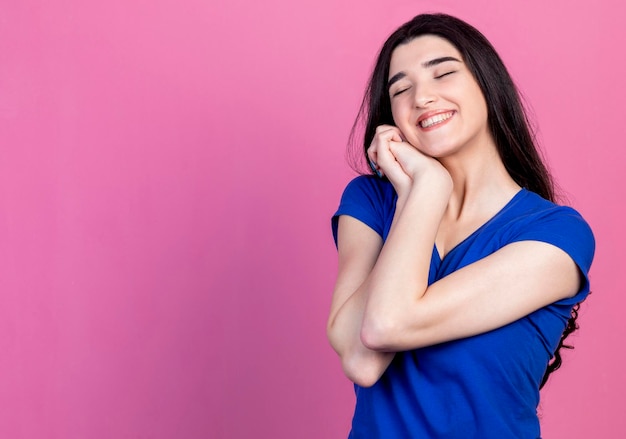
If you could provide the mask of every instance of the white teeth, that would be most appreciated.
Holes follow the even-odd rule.
[[[452,117],[453,113],[454,112],[450,112],[448,113],[444,113],[435,115],[420,122],[419,125],[423,128],[427,128],[440,123]]]

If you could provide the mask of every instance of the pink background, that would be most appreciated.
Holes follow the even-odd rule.
[[[337,438],[346,436],[353,406],[353,392],[325,338],[325,321],[336,269],[336,255],[328,223],[344,186],[353,175],[344,161],[345,143],[376,51],[392,29],[418,13],[436,9],[463,17],[483,31],[499,50],[534,110],[549,162],[569,198],[594,227],[598,244],[592,279],[594,293],[583,308],[575,349],[544,391],[541,409],[545,438],[620,438],[626,436],[623,396],[626,392],[625,356],[624,179],[626,124],[623,119],[626,99],[625,8],[619,1],[576,2],[535,0],[512,2],[477,0],[418,1],[244,0],[114,0],[95,2],[76,0],[1,0],[0,23],[0,438]]]

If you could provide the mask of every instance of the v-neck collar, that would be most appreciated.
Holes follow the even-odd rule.
[[[500,210],[489,219],[470,234],[452,248],[446,253],[444,257],[442,257],[435,243],[434,246],[433,255],[436,256],[439,262],[442,262],[449,257],[449,255],[455,251],[481,232],[485,228],[491,223],[495,221],[499,217],[515,203],[523,194],[527,193],[527,190],[525,188],[521,188]]]

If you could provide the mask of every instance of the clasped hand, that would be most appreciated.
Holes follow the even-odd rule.
[[[400,197],[407,195],[413,185],[427,176],[438,175],[442,178],[450,179],[449,173],[439,161],[420,152],[417,147],[407,142],[399,129],[391,125],[382,125],[377,127],[375,136],[367,151],[368,157],[378,171],[379,175],[387,177]]]

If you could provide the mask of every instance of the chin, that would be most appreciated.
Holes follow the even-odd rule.
[[[417,148],[421,153],[427,156],[437,159],[445,158],[453,155],[457,153],[460,148],[452,147],[448,145],[444,146],[434,146],[423,148],[425,147]]]

